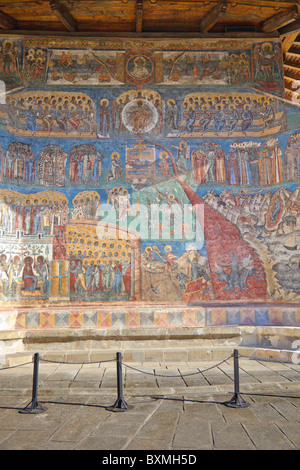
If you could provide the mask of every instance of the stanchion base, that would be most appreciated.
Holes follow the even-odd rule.
[[[235,408],[242,408],[250,406],[250,404],[245,401],[239,394],[234,394],[232,398],[228,401],[223,403],[225,406]]]
[[[115,403],[111,406],[106,408],[108,411],[119,412],[123,412],[128,411],[134,408],[132,405],[127,405],[127,404],[123,398],[118,398]]]
[[[36,414],[45,412],[47,409],[47,408],[41,405],[37,400],[32,400],[24,409],[20,410],[19,409],[19,413],[26,414]]]

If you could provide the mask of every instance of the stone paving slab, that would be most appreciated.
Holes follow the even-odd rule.
[[[204,361],[199,364],[185,362],[173,363],[132,363],[123,370],[123,389],[125,402],[134,408],[123,412],[112,412],[107,409],[116,402],[117,395],[116,364],[112,362],[98,364],[66,364],[40,363],[38,397],[47,410],[39,414],[26,414],[18,413],[31,401],[33,364],[0,371],[0,450],[96,450],[117,452],[128,451],[185,451],[189,453],[205,450],[300,450],[300,365],[252,361],[240,359],[240,394],[248,404],[247,408],[234,409],[223,404],[232,397],[234,390],[234,378],[232,362],[227,361],[215,367],[214,361]]]

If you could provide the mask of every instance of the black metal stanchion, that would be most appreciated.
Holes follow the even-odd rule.
[[[30,403],[23,409],[18,411],[21,413],[30,413],[34,414],[41,413],[47,410],[47,408],[41,405],[38,400],[37,398],[38,384],[38,380],[39,358],[39,353],[35,353],[34,356],[34,363],[33,380],[32,395],[32,399]]]
[[[223,404],[227,406],[235,408],[241,408],[250,406],[250,404],[245,401],[240,395],[239,386],[239,363],[238,350],[234,348],[234,356],[233,354],[234,360],[234,394],[232,398],[228,401]]]
[[[127,411],[133,408],[133,406],[127,404],[124,399],[123,396],[123,389],[122,368],[122,356],[120,352],[116,353],[117,376],[117,385],[118,397],[116,401],[112,406],[108,407],[107,406],[107,410],[116,412]]]

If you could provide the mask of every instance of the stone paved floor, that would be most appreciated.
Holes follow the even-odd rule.
[[[18,413],[31,401],[33,368],[32,364],[0,370],[0,450],[55,450],[150,451],[160,450],[169,451],[230,450],[300,450],[300,365],[255,361],[242,358],[239,363],[241,397],[250,405],[244,408],[231,408],[224,405],[233,395],[234,387],[232,358],[216,366],[214,362],[188,363],[131,363],[123,366],[123,393],[126,403],[134,407],[124,412],[111,412],[107,408],[115,403],[117,395],[116,365],[114,361],[95,364],[60,364],[41,361],[39,369],[38,401],[48,409],[41,414],[28,414]]]

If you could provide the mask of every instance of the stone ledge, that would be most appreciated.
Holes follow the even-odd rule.
[[[35,350],[39,353],[41,360],[49,361],[49,363],[80,363],[85,364],[103,362],[103,366],[107,362],[115,361],[117,352],[121,352],[123,363],[130,362],[130,363],[139,362],[160,362],[171,363],[176,362],[180,363],[185,362],[197,362],[202,360],[207,361],[215,360],[218,361],[232,357],[234,347],[213,347],[209,348],[205,347],[201,348],[193,347],[191,348],[172,348],[166,349],[162,348],[158,349],[122,349],[92,350],[65,350],[59,351],[55,350],[41,351]],[[9,354],[5,356],[5,366],[11,366],[32,361],[34,353],[28,352]],[[249,356],[256,350],[249,348],[243,348],[241,354]]]

